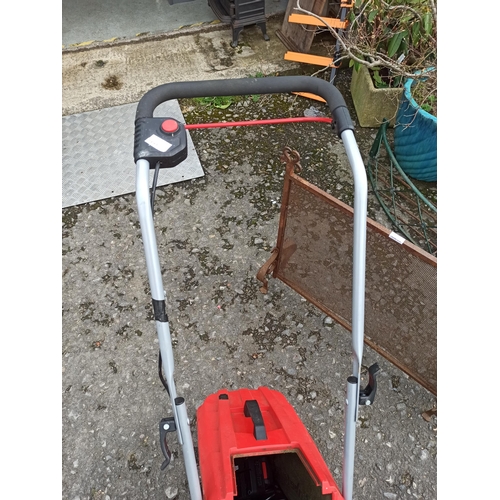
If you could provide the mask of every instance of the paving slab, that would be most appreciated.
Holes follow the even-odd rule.
[[[217,25],[202,30],[194,28],[154,36],[63,51],[62,60],[63,88],[62,93],[62,115],[68,115],[136,102],[149,90],[163,83],[245,77],[261,74],[271,75],[299,68],[299,64],[283,60],[286,49],[274,32],[282,25],[282,15],[268,19],[269,41],[265,41],[259,28],[255,26],[246,27],[240,35],[240,42],[237,48],[230,47],[231,38],[225,25]]]

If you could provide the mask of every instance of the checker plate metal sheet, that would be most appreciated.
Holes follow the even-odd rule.
[[[135,166],[133,158],[134,134],[134,125],[137,103],[134,103],[62,117],[62,208],[113,197],[135,192]],[[169,169],[160,169],[157,186],[161,186],[204,176],[199,159],[188,131],[188,158],[176,167]],[[171,100],[158,106],[153,116],[172,117],[185,122],[177,100]]]

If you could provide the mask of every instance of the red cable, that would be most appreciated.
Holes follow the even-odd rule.
[[[243,126],[268,125],[300,122],[320,122],[331,123],[333,119],[326,117],[296,117],[294,118],[282,118],[262,120],[254,120],[234,122],[205,123],[201,124],[186,124],[185,127],[188,130],[208,128],[217,128]]]

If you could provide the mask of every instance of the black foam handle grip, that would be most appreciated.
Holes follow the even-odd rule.
[[[309,76],[277,76],[279,77],[250,78],[215,80],[205,80],[193,82],[174,82],[161,85],[150,90],[142,97],[137,106],[136,119],[153,117],[154,111],[158,105],[171,99],[259,94],[267,94],[301,92],[311,93],[322,97],[327,103],[332,114],[339,138],[343,131],[354,129],[344,98],[336,87],[324,80]]]
[[[254,426],[254,436],[256,440],[266,440],[267,436],[263,418],[258,402],[255,400],[247,400],[244,405],[244,415],[251,418]]]

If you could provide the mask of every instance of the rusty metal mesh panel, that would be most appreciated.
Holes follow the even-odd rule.
[[[373,348],[433,393],[437,394],[437,260],[409,243],[401,244],[388,237],[391,232],[368,218],[366,272],[365,341]],[[351,208],[294,175],[290,189],[288,207],[284,221],[279,223],[283,232],[282,247],[279,251],[278,263],[274,275],[347,328],[351,328],[353,216]]]

